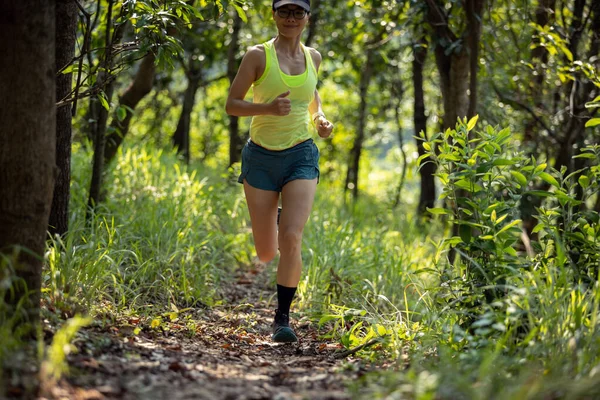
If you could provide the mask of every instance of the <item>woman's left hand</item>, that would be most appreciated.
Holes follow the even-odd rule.
[[[316,121],[316,126],[318,134],[321,138],[327,138],[330,136],[333,129],[334,125],[324,117],[323,116],[319,116]]]

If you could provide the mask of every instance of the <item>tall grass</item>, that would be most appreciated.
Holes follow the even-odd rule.
[[[74,167],[71,230],[64,239],[53,238],[47,254],[48,267],[44,275],[48,301],[53,306],[68,309],[73,307],[127,309],[137,312],[159,312],[170,307],[172,303],[178,306],[190,306],[213,303],[220,283],[227,274],[241,264],[249,262],[252,254],[251,245],[246,229],[246,212],[239,188],[211,171],[181,167],[175,155],[141,148],[127,149],[110,171],[106,179],[106,197],[101,205],[97,207],[90,222],[85,220],[86,189],[89,181],[89,154],[81,147],[74,152]]]

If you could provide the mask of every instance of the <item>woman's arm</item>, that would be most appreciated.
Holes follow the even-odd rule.
[[[333,124],[329,121],[327,119],[322,109],[322,103],[317,89],[315,89],[314,98],[312,102],[310,103],[308,108],[311,115],[311,119],[315,126],[320,137],[325,138],[329,137],[333,129]],[[315,68],[318,72],[319,67],[322,60],[320,53],[314,49],[310,49],[311,54]]]
[[[310,103],[308,108],[310,115],[311,113],[311,118],[313,118],[313,122],[316,117],[315,114],[318,113],[324,116],[324,114],[322,110],[322,103],[317,89],[315,89],[313,101]]]
[[[250,48],[243,58],[241,64],[234,80],[231,86],[226,105],[226,110],[227,114],[240,117],[246,116],[263,115],[288,115],[291,109],[291,101],[285,97],[289,96],[289,91],[280,95],[272,103],[257,104],[243,100],[252,84],[258,79],[259,71],[261,75],[265,68],[265,51],[263,46],[255,46]]]

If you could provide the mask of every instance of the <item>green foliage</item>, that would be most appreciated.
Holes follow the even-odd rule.
[[[44,294],[50,308],[68,314],[90,308],[93,313],[100,312],[102,307],[133,310],[157,314],[170,309],[170,303],[183,307],[196,304],[211,304],[217,301],[215,293],[226,271],[237,263],[249,263],[251,246],[246,235],[242,233],[245,225],[245,208],[240,195],[232,196],[224,195],[238,188],[219,178],[222,182],[215,184],[216,177],[197,178],[198,171],[190,171],[178,165],[174,154],[150,153],[146,149],[126,150],[113,169],[105,205],[97,211],[90,226],[85,226],[85,191],[78,186],[89,179],[89,156],[82,148],[75,152],[73,214],[72,229],[64,239],[54,239],[48,251],[48,267],[44,273]]]
[[[597,281],[600,270],[600,216],[597,210],[592,209],[593,204],[597,199],[600,187],[600,146],[594,145],[583,148],[574,158],[587,160],[591,166],[573,172],[565,176],[566,168],[559,171],[553,171],[555,176],[547,174],[541,176],[548,184],[552,185],[553,193],[541,192],[535,193],[546,198],[546,203],[538,209],[538,223],[532,232],[541,234],[539,242],[541,253],[536,259],[543,263],[554,263],[561,267],[571,267],[575,280],[591,284]]]
[[[530,182],[537,178],[546,176],[546,164],[538,164],[515,151],[510,129],[496,130],[489,125],[482,131],[473,131],[478,117],[462,121],[454,129],[434,135],[423,144],[427,152],[421,159],[428,158],[437,165],[438,171],[436,175],[444,187],[440,198],[445,199],[450,208],[438,208],[429,210],[433,214],[448,215],[455,226],[456,236],[441,241],[438,245],[437,261],[444,250],[452,248],[466,259],[466,279],[473,282],[473,286],[493,285],[501,282],[518,265],[516,246],[521,230],[520,226],[519,203]]]
[[[63,326],[54,334],[51,345],[46,350],[46,355],[41,365],[40,378],[42,385],[46,385],[50,386],[59,380],[64,374],[68,373],[68,366],[66,360],[66,356],[76,349],[71,343],[78,331],[92,322],[91,318],[84,318],[80,316],[76,316],[65,322]]]

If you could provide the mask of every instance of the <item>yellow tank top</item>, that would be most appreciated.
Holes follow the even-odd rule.
[[[304,73],[297,75],[288,75],[282,72],[279,66],[273,39],[263,44],[267,62],[262,76],[253,85],[253,103],[270,103],[279,95],[289,90],[291,94],[287,97],[291,100],[291,113],[285,116],[259,115],[253,117],[250,128],[250,137],[254,143],[271,150],[283,150],[291,147],[312,137],[309,127],[310,119],[308,112],[308,106],[313,100],[317,82],[317,72],[308,49],[301,44],[305,57],[306,67]]]

